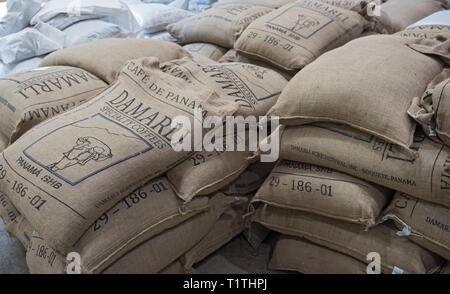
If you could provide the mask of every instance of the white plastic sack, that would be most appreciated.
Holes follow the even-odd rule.
[[[106,22],[101,20],[86,20],[74,24],[70,26],[63,31],[66,35],[65,47],[86,43],[96,39],[115,38],[122,38],[127,37],[130,33],[119,26],[115,24]]]
[[[63,48],[65,41],[65,34],[49,25],[44,23],[39,23],[33,28],[27,28],[19,32],[0,38],[0,58],[5,64],[9,64],[21,61],[33,57],[38,56],[58,50]]]
[[[430,15],[411,25],[406,28],[408,29],[420,26],[429,25],[441,25],[450,26],[450,10],[443,10]]]
[[[45,55],[43,56],[33,57],[33,58],[10,64],[4,64],[0,62],[0,78],[6,75],[8,75],[29,71],[39,67],[39,65],[45,57]]]
[[[159,4],[147,4],[143,3],[141,4],[131,5],[129,6],[139,24],[146,32],[151,33],[163,31],[168,24],[174,23],[185,18],[193,15],[192,12],[167,5]]]
[[[7,9],[7,13],[4,17],[0,19],[0,37],[2,37],[14,33],[18,32],[27,27],[30,23],[30,21],[35,14],[40,10],[42,5],[46,0],[8,0],[6,3]]]
[[[45,22],[61,30],[62,30],[79,21],[90,19],[99,19],[119,25],[133,34],[138,35],[140,31],[140,28],[130,10],[126,4],[118,0],[51,0],[44,5],[44,7],[32,18],[31,23],[34,24],[40,22]]]

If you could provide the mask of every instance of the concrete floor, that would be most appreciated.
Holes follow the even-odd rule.
[[[4,230],[4,224],[0,218],[0,274],[27,274],[28,271],[25,259],[25,250],[21,244],[18,239],[8,237],[8,236]]]
[[[267,265],[269,261],[272,246],[275,240],[274,235],[269,235],[266,241],[262,243],[260,247],[256,250],[251,247],[243,235],[240,235],[198,264],[195,268],[199,273],[208,274],[244,274],[253,273],[251,274],[283,273],[268,270]],[[25,250],[22,245],[17,239],[8,237],[4,229],[4,225],[0,218],[0,274],[27,274],[28,271],[25,259]]]

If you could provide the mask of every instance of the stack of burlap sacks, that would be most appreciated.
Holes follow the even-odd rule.
[[[313,273],[331,272],[346,273],[366,272],[367,253],[379,252],[383,272],[428,273],[439,271],[444,258],[449,259],[447,172],[447,148],[438,139],[445,141],[446,125],[443,95],[448,64],[448,26],[419,27],[390,36],[380,35],[360,37],[382,31],[380,23],[398,30],[444,6],[443,1],[431,1],[422,14],[406,2],[376,20],[366,14],[366,1],[347,0],[253,1],[243,5],[232,0],[219,3],[209,10],[169,26],[168,31],[186,46],[155,40],[103,40],[68,48],[49,55],[37,70],[8,77],[0,81],[0,162],[0,213],[10,234],[19,238],[27,248],[27,262],[32,273],[65,273],[68,264],[67,255],[73,251],[81,255],[81,273],[192,273],[194,264],[219,248],[244,230],[244,214],[249,214],[247,235],[252,245],[257,246],[263,239],[267,228],[285,234],[277,244],[270,264],[271,268]],[[253,152],[175,152],[169,143],[176,129],[170,125],[173,118],[182,115],[194,120],[193,113],[201,105],[204,116],[278,116],[287,127],[281,138],[281,159],[275,166],[258,162],[258,154]],[[409,18],[398,24],[394,22],[407,6]],[[421,124],[425,132],[417,131],[412,116]],[[234,136],[235,144],[246,139],[241,133]],[[393,219],[398,229],[389,224],[386,219]]]
[[[201,64],[179,45],[157,40],[132,40],[110,39],[64,49],[48,56],[39,69],[6,77],[0,81],[2,150],[0,162],[0,211],[8,232],[21,240],[27,250],[27,262],[31,273],[65,273],[68,265],[74,269],[67,258],[73,251],[81,256],[81,273],[194,273],[193,265],[222,246],[244,230],[244,220],[251,194],[260,187],[274,165],[259,163],[257,153],[248,151],[224,152],[176,152],[171,145],[171,138],[177,128],[170,125],[174,117],[183,115],[193,123],[195,109],[201,107],[203,116],[215,115],[221,118],[230,115],[264,115],[275,103],[287,81],[276,72],[256,66],[240,63],[219,64],[207,58],[201,58]],[[239,134],[235,134],[234,141],[245,140]]]
[[[445,260],[450,260],[450,205],[448,160],[450,153],[449,145],[446,98],[450,98],[449,59],[450,46],[448,26],[416,27],[393,35],[377,35],[354,40],[339,48],[324,54],[302,70],[290,81],[276,104],[269,112],[268,116],[278,116],[286,127],[281,139],[280,161],[252,201],[252,225],[261,225],[282,234],[276,246],[269,266],[273,269],[293,270],[305,273],[366,273],[368,264],[374,260],[372,253],[379,253],[382,273],[434,273],[439,271]]]

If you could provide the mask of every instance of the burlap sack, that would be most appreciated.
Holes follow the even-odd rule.
[[[276,207],[303,211],[361,225],[367,228],[375,225],[382,210],[391,199],[392,191],[331,169],[294,161],[280,160],[263,185],[252,200],[251,205],[256,206],[261,203]]]
[[[216,93],[199,85],[193,87],[181,79],[169,76],[159,70],[159,62],[154,58],[129,61],[121,73],[116,84],[88,103],[35,128],[17,141],[3,152],[0,159],[0,165],[6,171],[5,178],[0,181],[0,191],[7,195],[18,210],[32,223],[39,235],[49,242],[50,246],[63,253],[75,243],[95,220],[138,187],[168,170],[189,157],[190,151],[176,152],[171,146],[171,138],[176,129],[171,127],[172,117],[183,115],[189,118],[192,126],[194,109],[202,105],[204,115],[217,115],[221,117],[232,114],[238,107],[220,99]]]
[[[202,195],[208,195],[222,189],[235,180],[244,172],[251,162],[255,160],[257,156],[253,152],[245,151],[228,151],[213,151],[212,152],[204,151],[196,152],[187,160],[173,168],[166,173],[168,179],[175,193],[182,199],[187,202],[191,201],[195,196]],[[241,135],[235,133],[235,142],[241,142],[245,140]],[[223,140],[225,145],[226,140],[225,137]]]
[[[420,274],[433,273],[439,270],[443,261],[441,258],[417,245],[406,238],[401,238],[396,235],[396,230],[384,224],[377,226],[368,231],[361,230],[359,226],[345,222],[341,222],[336,220],[320,216],[287,209],[278,208],[265,205],[258,208],[253,218],[253,220],[271,229],[284,234],[305,238],[312,242],[350,256],[364,263],[368,264],[367,255],[372,252],[376,252],[380,255],[381,269],[383,273],[389,274],[394,272],[402,272],[406,274]]]
[[[207,197],[198,198],[188,204],[183,203],[170,188],[166,178],[157,178],[128,196],[98,219],[94,223],[70,251],[79,253],[81,257],[81,267],[82,273],[99,273],[135,247],[145,241],[165,231],[182,223],[209,208],[209,202]],[[32,273],[64,273],[59,271],[58,261],[55,267],[51,267],[37,255],[30,251],[26,261]],[[60,261],[65,259],[61,254],[56,253]],[[40,241],[41,245],[45,241]]]
[[[380,15],[373,18],[376,28],[380,33],[391,34],[403,30],[408,26],[425,17],[443,9],[446,5],[442,2],[435,0],[390,0],[380,6]]]
[[[23,134],[34,126],[49,118],[67,111],[87,101],[96,96],[107,88],[107,84],[95,76],[84,70],[77,68],[56,66],[58,67],[40,68],[31,71],[3,77],[0,81],[0,131],[4,137],[13,142]]]
[[[212,5],[212,7],[219,7],[230,4],[241,4],[245,1],[245,4],[249,4],[257,6],[262,6],[274,8],[278,8],[288,3],[296,1],[294,0],[244,0],[246,1],[238,0],[225,0],[223,1],[217,2]]]
[[[446,275],[450,274],[450,262],[447,262],[447,263],[443,268],[440,273],[441,274],[448,274]]]
[[[259,60],[249,59],[237,53],[238,52],[234,49],[230,49],[217,61],[220,63],[230,63],[234,62],[247,63],[251,64],[270,69],[271,70],[275,71],[281,75],[288,81],[293,78],[294,74],[293,73],[282,70],[267,63]]]
[[[227,48],[232,48],[236,40],[250,23],[261,16],[274,10],[268,7],[256,6],[250,4],[234,3],[218,7],[209,9],[203,12],[175,23],[167,26],[167,31],[174,37],[184,43],[203,42],[215,44]]]
[[[406,114],[413,97],[422,95],[428,84],[442,69],[442,65],[440,61],[411,49],[406,45],[415,40],[393,36],[376,35],[355,40],[342,47],[325,54],[295,76],[284,90],[274,107],[269,111],[268,115],[280,116],[280,122],[289,125],[296,125],[320,121],[328,121],[346,124],[363,131],[384,139],[408,149],[412,142],[416,123]]]
[[[84,44],[70,47],[62,50],[57,51],[49,55],[41,62],[40,66],[49,66],[64,65],[78,67],[83,69],[97,76],[110,84],[114,82],[125,63],[130,60],[145,57],[156,57],[162,61],[165,61],[180,58],[191,55],[181,47],[175,43],[152,39],[100,39]]]
[[[403,37],[414,38],[420,38],[433,40],[437,39],[438,40],[450,39],[450,26],[436,25],[425,25],[421,26],[414,27],[400,31],[395,34]]]
[[[184,266],[186,273],[195,273],[193,266],[207,257],[230,241],[244,230],[244,212],[246,212],[248,206],[247,202],[232,206],[227,208],[211,230],[203,239],[181,257],[180,260]]]
[[[301,69],[325,52],[340,46],[355,38],[359,37],[367,24],[364,18],[356,12],[331,5],[318,0],[301,0],[286,5],[252,22],[242,34],[233,47],[242,55],[268,62],[287,71],[295,71]]]
[[[245,117],[251,115],[258,117],[265,115],[270,108],[275,104],[283,89],[287,84],[286,79],[276,72],[265,68],[249,64],[241,63],[213,64],[199,64],[185,57],[184,59],[171,61],[163,63],[161,67],[163,71],[172,75],[183,79],[190,83],[203,85],[215,90],[222,98],[238,103],[240,107],[235,116],[241,115]]]
[[[7,147],[8,143],[9,140],[1,134],[0,135],[0,152],[1,152]]]
[[[211,208],[204,212],[188,220],[182,224],[154,237],[137,247],[132,251],[125,255],[110,267],[103,272],[106,274],[147,274],[158,273],[180,257],[208,234],[224,211],[232,204],[245,201],[245,199],[226,196],[222,194],[215,194],[211,200]]]
[[[298,127],[288,127],[283,134],[281,142],[280,157],[286,159],[295,160],[332,168],[337,170],[392,189],[403,192],[428,201],[450,207],[450,185],[448,167],[448,158],[450,154],[450,149],[441,143],[434,142],[420,131],[416,135],[412,149],[418,151],[418,158],[411,158],[404,149],[372,136],[343,125],[322,123]]]
[[[296,271],[305,274],[366,274],[366,265],[358,260],[350,256],[342,254],[336,251],[312,243],[304,239],[285,235],[281,235],[274,248],[272,254],[268,267],[269,269],[274,270]]]
[[[247,195],[258,190],[262,185],[274,167],[276,163],[267,162],[263,162],[257,161],[249,166],[236,180],[229,185],[220,191],[227,195],[235,195],[240,196]]]
[[[401,236],[408,236],[412,241],[429,250],[443,257],[450,261],[450,210],[445,207],[421,200],[416,199],[405,194],[397,192],[392,202],[386,209],[384,213],[384,219],[392,219],[401,231]]]
[[[183,49],[187,50],[188,52],[193,53],[199,54],[215,61],[219,60],[227,51],[228,50],[224,48],[213,44],[207,43],[193,43],[183,46]]]
[[[5,226],[5,230],[9,236],[17,238],[22,244],[27,249],[34,229],[33,229],[31,225],[17,210],[8,198],[4,194],[0,193],[0,216],[2,219]]]
[[[48,245],[46,241],[38,235],[35,230],[32,235],[27,249],[26,256],[26,260],[27,264],[30,274],[63,274],[67,273],[68,262],[66,257],[58,252]]]

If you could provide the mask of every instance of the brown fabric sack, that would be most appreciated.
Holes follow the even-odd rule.
[[[205,150],[195,153],[185,161],[170,170],[166,174],[175,193],[182,199],[187,202],[191,201],[195,197],[199,195],[208,195],[217,191],[225,187],[238,178],[257,157],[253,152],[247,151],[213,151],[209,152]],[[235,142],[241,142],[245,139],[238,134],[235,134]],[[226,140],[225,137],[223,140],[225,145]]]
[[[242,55],[255,59],[263,60],[287,71],[298,71],[324,53],[342,45],[355,38],[359,37],[367,24],[366,20],[356,12],[328,4],[318,0],[300,0],[286,5],[252,22],[242,34],[233,47]]]
[[[428,84],[443,69],[440,61],[411,49],[407,45],[415,40],[393,36],[376,35],[355,40],[322,56],[295,76],[284,90],[274,107],[269,111],[268,115],[279,116],[281,124],[296,125],[320,121],[327,121],[346,124],[363,131],[384,139],[408,149],[412,142],[416,124],[408,115],[407,111],[413,98],[423,94]]]
[[[178,260],[177,260],[171,264],[157,274],[186,274],[182,263]]]
[[[9,141],[4,135],[0,134],[0,152],[2,152],[8,145]]]
[[[239,234],[243,232],[244,228],[244,212],[247,212],[248,203],[247,202],[236,205],[233,205],[226,209],[209,233],[198,243],[181,257],[180,261],[184,264],[185,272],[189,273],[193,273],[197,272],[193,268],[194,264],[198,263],[226,244]]]
[[[183,203],[170,188],[167,179],[163,177],[152,181],[125,198],[97,220],[93,224],[70,251],[80,253],[81,259],[81,267],[82,273],[99,273],[139,244],[165,231],[182,223],[209,208],[209,202],[207,197],[197,198],[189,204]],[[50,271],[54,273],[62,273],[57,271],[59,267],[48,268],[48,264],[39,256],[30,251],[30,256],[27,257],[27,263],[34,273],[44,273]]]
[[[236,180],[229,185],[220,191],[227,195],[235,195],[240,196],[247,195],[258,190],[262,185],[274,167],[276,163],[267,162],[263,162],[257,161],[249,166]]]
[[[40,66],[50,66],[63,65],[81,68],[99,77],[109,84],[112,84],[116,79],[122,68],[128,60],[146,57],[155,57],[163,61],[181,58],[185,56],[190,56],[190,54],[180,46],[175,43],[152,39],[102,39],[83,44],[74,46],[57,51],[50,54],[41,62]]]
[[[296,0],[245,0],[247,1],[237,0],[225,0],[223,1],[214,3],[212,6],[213,8],[220,7],[225,5],[234,4],[241,4],[244,2],[247,4],[257,6],[261,6],[274,8],[278,8],[282,6],[291,2],[293,2]]]
[[[215,61],[219,60],[227,51],[228,50],[224,48],[213,44],[207,43],[192,43],[184,46],[182,48],[186,50],[192,54],[192,53],[201,55]]]
[[[282,136],[280,154],[280,158],[294,160],[331,168],[395,190],[403,192],[428,201],[450,207],[450,176],[448,168],[448,159],[450,155],[450,149],[439,142],[435,142],[427,138],[419,128],[411,148],[419,153],[417,158],[412,158],[403,148],[343,125],[323,123],[303,126],[286,128]]]
[[[450,144],[450,120],[449,115],[447,115],[450,105],[447,100],[450,99],[450,69],[446,68],[430,82],[427,89],[421,98],[417,97],[414,98],[408,111],[408,114],[420,124],[427,135],[435,137],[437,135],[448,147]]]
[[[331,169],[289,160],[280,160],[263,185],[252,200],[251,205],[256,206],[261,203],[276,207],[303,211],[361,225],[367,228],[375,225],[384,207],[391,200],[392,191]]]
[[[158,273],[180,257],[208,234],[222,214],[231,204],[243,202],[246,198],[239,198],[226,196],[222,194],[217,194],[211,197],[211,208],[204,212],[171,229],[164,232],[145,242],[121,258],[109,268],[104,271],[105,274],[149,274]]]
[[[441,274],[450,274],[450,262],[447,262],[447,263],[443,268],[440,273]]]
[[[376,252],[380,254],[381,269],[383,273],[389,274],[394,271],[409,274],[424,274],[438,272],[443,262],[441,258],[417,245],[406,238],[397,237],[395,229],[383,224],[375,227],[367,231],[361,230],[360,226],[320,216],[288,209],[277,208],[265,205],[258,208],[253,218],[253,220],[271,229],[284,234],[305,238],[312,242],[350,256],[368,265],[367,256],[370,252]]]
[[[282,91],[287,84],[286,79],[276,72],[266,68],[249,64],[241,63],[211,64],[199,64],[187,58],[166,62],[162,64],[161,69],[165,72],[193,84],[200,84],[215,90],[222,98],[239,104],[239,109],[235,115],[237,116],[241,115],[245,117],[249,115],[257,116],[263,116],[276,102]]]
[[[184,43],[203,42],[215,44],[227,48],[232,48],[236,40],[250,23],[261,16],[274,10],[268,7],[256,6],[250,4],[232,3],[209,9],[198,14],[169,25],[166,29],[172,36]]]
[[[34,70],[22,73],[6,76],[0,79],[0,131],[7,141],[13,142],[31,128],[47,119],[65,112],[87,101],[96,96],[107,88],[107,84],[92,74],[81,69],[70,67],[61,67],[57,67],[39,68]]]
[[[381,33],[387,34],[391,34],[402,30],[425,17],[443,9],[447,7],[443,2],[434,0],[390,0],[380,6],[380,11],[381,15],[374,17],[375,29]]]
[[[127,195],[150,180],[158,176],[189,157],[190,152],[176,152],[171,146],[171,137],[177,129],[171,127],[172,118],[181,115],[188,117],[193,124],[193,110],[202,105],[204,115],[216,115],[222,118],[235,112],[237,105],[225,102],[213,91],[198,85],[194,87],[181,79],[173,77],[160,71],[157,59],[153,58],[128,61],[120,75],[117,83],[90,102],[35,128],[17,141],[1,154],[0,167],[6,171],[5,178],[0,181],[0,190],[11,200],[14,205],[33,225],[38,233],[54,248],[64,254],[68,248],[72,247],[93,222]]]
[[[441,40],[443,41],[450,38],[450,26],[438,25],[426,25],[414,27],[400,31],[395,34],[403,37],[412,38],[417,38],[435,40]]]
[[[272,254],[268,267],[273,270],[296,271],[305,274],[366,274],[366,269],[367,265],[354,258],[315,244],[304,239],[285,235],[281,235],[274,248]]]
[[[288,72],[262,61],[259,60],[249,59],[237,53],[238,52],[234,49],[230,49],[217,61],[220,63],[230,63],[234,62],[247,63],[251,64],[270,69],[271,70],[275,71],[281,75],[288,81],[293,78],[294,74],[295,73]]]
[[[386,209],[384,213],[384,219],[392,219],[401,231],[398,234],[402,236],[408,236],[412,241],[429,250],[443,257],[450,261],[450,209],[445,207],[411,197],[403,193],[397,192],[392,202]]]
[[[27,264],[30,274],[65,274],[67,271],[68,262],[66,261],[66,257],[59,253],[47,244],[44,239],[40,237],[35,230],[32,235],[27,249],[26,256],[26,260]]]

